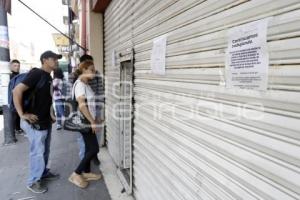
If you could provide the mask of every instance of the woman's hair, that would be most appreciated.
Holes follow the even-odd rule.
[[[63,79],[64,77],[63,71],[59,68],[58,67],[55,71],[54,69],[54,78]]]
[[[78,69],[76,69],[75,73],[74,71],[74,76],[75,80],[77,80],[79,76],[83,73],[83,70],[87,70],[91,65],[94,65],[93,61],[89,60],[85,61],[84,61],[80,63]]]

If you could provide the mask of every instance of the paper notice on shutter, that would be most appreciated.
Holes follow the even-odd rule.
[[[8,87],[6,87],[0,86],[0,106],[7,105],[8,103]]]
[[[165,35],[154,39],[153,42],[153,46],[151,56],[151,65],[152,73],[161,75],[165,75],[166,56],[166,50],[167,40],[167,36]]]
[[[268,85],[269,56],[268,52],[267,41],[267,27],[269,19],[264,19],[233,28],[228,31],[228,48],[226,54],[226,87],[229,88],[251,89],[254,90],[266,90]]]

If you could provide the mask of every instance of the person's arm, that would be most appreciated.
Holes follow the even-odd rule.
[[[78,103],[78,106],[80,111],[86,118],[91,124],[91,126],[94,134],[95,132],[96,134],[96,122],[93,118],[90,112],[89,111],[88,107],[85,101],[85,96],[83,95],[76,98],[76,99]]]
[[[23,107],[22,101],[23,103],[23,96],[24,92],[28,90],[29,88],[28,86],[22,83],[20,83],[14,88],[13,93],[13,101],[18,114],[20,117],[21,118],[30,122],[31,123],[36,123],[34,122],[38,121],[38,117],[36,115],[28,113],[24,113]]]

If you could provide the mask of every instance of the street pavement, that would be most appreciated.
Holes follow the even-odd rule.
[[[81,189],[75,186],[68,181],[68,177],[76,167],[79,162],[77,140],[76,142],[77,135],[71,132],[63,131],[56,131],[54,125],[53,127],[50,158],[49,166],[52,171],[60,174],[60,179],[52,182],[47,182],[48,192],[44,194],[34,194],[26,189],[26,183],[28,172],[28,166],[29,150],[28,141],[26,137],[19,135],[17,137],[18,141],[15,145],[9,146],[2,146],[3,140],[3,116],[0,114],[0,200],[109,200],[111,199],[105,183],[103,179],[95,182],[90,182],[89,186],[85,189]],[[99,172],[99,168],[93,165],[92,166],[92,172]]]

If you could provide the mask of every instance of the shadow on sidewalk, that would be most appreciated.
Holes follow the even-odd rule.
[[[61,177],[59,180],[47,183],[48,188],[48,192],[44,194],[34,194],[26,189],[26,183],[28,172],[28,168],[29,148],[27,138],[20,135],[17,136],[18,141],[16,145],[8,146],[2,146],[3,140],[3,130],[0,130],[0,175],[1,179],[0,188],[0,199],[3,200],[62,200],[109,200],[111,199],[103,179],[96,182],[90,182],[89,186],[85,189],[81,189],[68,182],[68,178],[79,162],[77,140],[77,134],[65,131],[53,131],[52,133],[51,150],[49,164],[51,171],[59,173]],[[92,171],[99,171],[98,167],[92,165]]]

